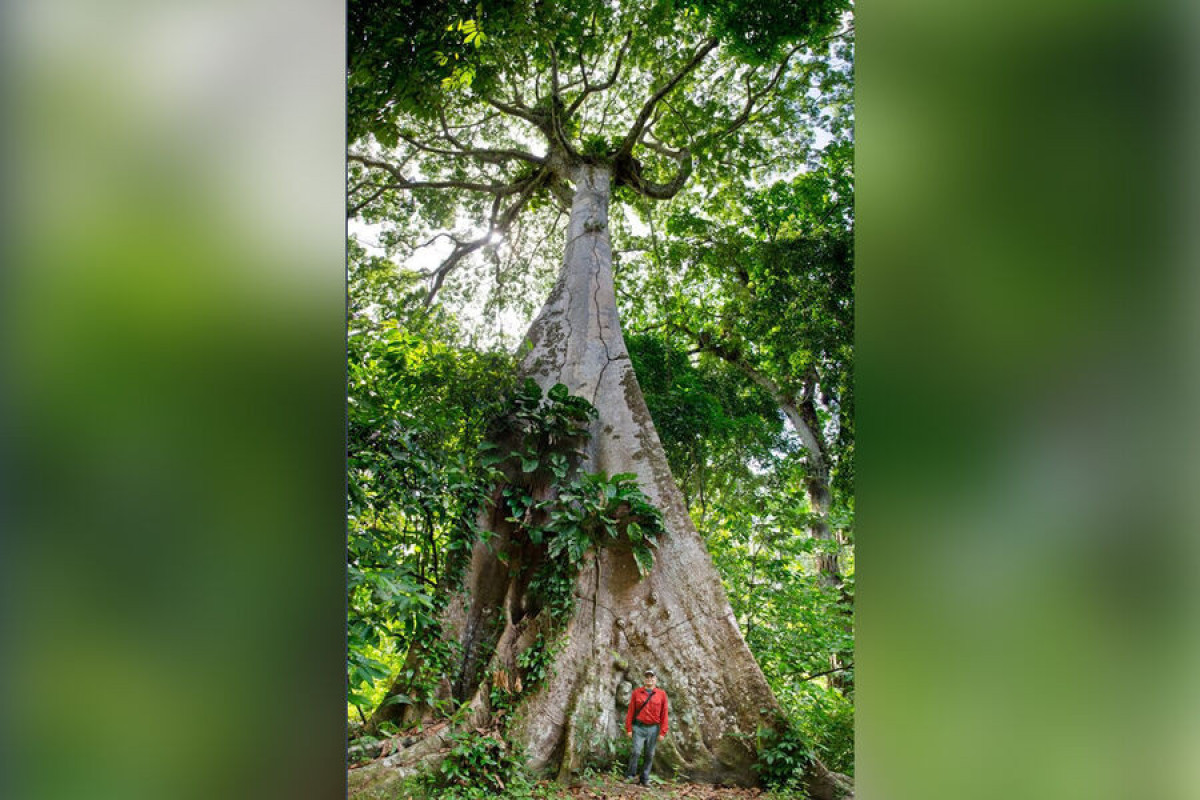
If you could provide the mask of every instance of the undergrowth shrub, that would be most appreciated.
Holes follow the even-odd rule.
[[[805,774],[812,762],[815,755],[802,731],[793,725],[789,724],[780,730],[768,732],[760,736],[757,767],[761,781],[766,787],[776,790],[790,790],[802,788]]]
[[[472,731],[455,733],[448,736],[453,747],[437,767],[426,774],[425,781],[431,796],[447,798],[477,799],[500,797],[516,798],[532,796],[533,785],[525,773],[523,761],[513,747],[497,737]]]

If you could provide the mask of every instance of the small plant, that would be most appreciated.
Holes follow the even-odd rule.
[[[529,582],[529,590],[531,595],[554,620],[564,622],[570,617],[575,605],[574,589],[575,581],[575,570],[565,569],[561,561],[547,560],[534,573]]]
[[[637,476],[631,473],[622,473],[609,477],[602,473],[580,475],[576,481],[560,488],[557,499],[542,504],[549,517],[544,529],[553,536],[548,543],[548,555],[556,558],[565,555],[572,564],[578,564],[589,547],[625,541],[630,545],[640,573],[645,576],[653,565],[652,546],[664,529],[661,513],[653,506],[637,484]]]
[[[769,788],[780,790],[802,787],[805,774],[815,757],[811,748],[798,729],[789,724],[780,730],[760,735],[757,766],[762,783]]]
[[[473,732],[451,734],[452,749],[430,777],[435,789],[477,790],[482,792],[481,797],[507,796],[508,787],[520,773],[521,764],[502,739]]]
[[[524,685],[526,689],[533,689],[541,685],[550,674],[555,657],[561,645],[548,645],[540,633],[533,643],[518,655],[517,661],[525,676]]]

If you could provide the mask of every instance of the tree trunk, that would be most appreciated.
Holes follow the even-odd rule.
[[[816,435],[815,414],[811,424],[805,420],[800,409],[794,401],[784,395],[769,381],[761,382],[775,396],[776,401],[798,435],[809,455],[809,475],[805,480],[805,490],[814,517],[810,525],[810,536],[826,545],[835,541],[828,522],[831,500],[829,469],[824,449]],[[816,555],[816,563],[820,583],[823,587],[840,589],[842,581],[839,559],[836,548]]]
[[[587,472],[635,473],[642,491],[662,513],[666,531],[658,539],[653,569],[642,579],[628,547],[605,547],[586,558],[575,584],[576,603],[550,674],[536,691],[524,698],[508,725],[508,738],[522,745],[531,770],[565,780],[589,764],[612,766],[631,691],[641,681],[643,669],[653,668],[670,701],[670,732],[658,745],[654,771],[704,782],[755,785],[756,732],[780,724],[779,706],[741,634],[715,568],[687,512],[646,407],[621,334],[614,294],[607,218],[611,173],[603,166],[583,165],[574,170],[574,195],[563,266],[558,282],[528,333],[520,371],[546,390],[559,382],[597,408],[582,468]],[[461,593],[448,606],[447,633],[461,644],[462,663],[443,689],[470,704],[469,725],[483,729],[496,719],[488,697],[493,686],[511,685],[517,655],[548,628],[531,604],[515,564],[500,561],[510,533],[497,514],[485,521],[495,534],[488,543],[476,543]]]
[[[778,404],[809,451],[810,476],[804,482],[811,509],[815,516],[810,525],[810,536],[827,546],[831,546],[830,551],[818,553],[815,558],[819,582],[822,587],[834,589],[842,598],[846,597],[839,555],[841,541],[835,538],[828,523],[831,500],[829,468],[824,449],[816,438],[817,416],[810,397],[804,409],[775,389],[774,393]],[[827,679],[831,686],[843,690],[851,688],[851,684],[841,670],[845,665],[840,651],[830,654],[829,662],[831,671]],[[850,618],[842,623],[848,632],[853,625]]]
[[[521,371],[546,389],[559,382],[598,408],[583,468],[590,472],[635,473],[643,492],[663,514],[666,531],[659,539],[653,571],[642,580],[628,549],[602,548],[581,571],[576,589],[577,609],[567,626],[568,643],[555,662],[556,673],[527,704],[526,712],[513,725],[513,736],[525,744],[532,767],[565,777],[591,760],[611,763],[610,745],[622,735],[629,694],[646,668],[654,668],[671,704],[671,731],[658,747],[657,769],[668,774],[674,770],[694,780],[754,784],[755,730],[776,725],[778,707],[762,673],[743,640],[713,564],[688,515],[638,386],[620,329],[614,294],[608,224],[610,175],[604,168],[584,165],[574,175],[575,190],[562,275],[530,331]]]

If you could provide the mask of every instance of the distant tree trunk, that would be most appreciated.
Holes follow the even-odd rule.
[[[814,517],[809,527],[810,535],[829,550],[817,553],[815,560],[820,586],[837,591],[840,599],[847,598],[840,562],[841,539],[832,532],[828,519],[831,504],[830,469],[826,452],[817,436],[819,421],[811,398],[801,403],[779,391],[772,383],[766,382],[765,387],[775,393],[776,400],[809,451],[809,474],[805,481],[806,492]],[[851,685],[842,670],[845,664],[842,652],[832,652],[829,657],[830,673],[827,679],[831,686],[845,690]],[[847,630],[851,630],[852,622],[847,618],[842,626]]]
[[[556,286],[529,331],[520,371],[546,389],[560,382],[597,408],[582,469],[590,472],[635,473],[644,493],[663,515],[666,532],[659,537],[652,571],[641,579],[629,547],[606,547],[587,557],[575,584],[576,606],[564,630],[565,641],[543,686],[522,701],[508,728],[509,737],[523,745],[533,771],[566,779],[589,763],[612,765],[611,745],[622,736],[628,699],[646,668],[653,668],[670,699],[670,732],[658,747],[655,771],[707,782],[755,785],[756,732],[780,724],[779,706],[741,634],[715,568],[687,512],[644,401],[622,337],[614,295],[608,225],[611,172],[601,165],[580,165],[573,171],[574,194],[563,266]],[[461,593],[452,600],[447,613],[447,634],[460,643],[463,656],[458,670],[442,689],[470,705],[468,725],[484,728],[496,718],[488,697],[493,686],[510,685],[518,670],[515,657],[547,629],[545,617],[529,598],[525,571],[496,557],[510,546],[510,529],[497,513],[483,521],[496,535],[474,548]],[[412,754],[382,759],[383,766],[413,763]],[[433,757],[437,741],[415,755]],[[374,779],[357,777],[351,782],[363,787]]]
[[[712,339],[703,341],[705,349],[743,371],[747,376],[770,394],[801,441],[807,455],[807,475],[804,481],[805,492],[813,515],[809,523],[809,535],[826,549],[817,553],[814,559],[819,583],[822,587],[835,590],[842,599],[847,598],[840,562],[840,551],[843,541],[833,533],[828,520],[831,504],[830,464],[827,449],[819,436],[820,428],[815,406],[811,396],[801,399],[783,390],[781,386],[747,363],[738,352],[731,351]],[[831,671],[828,678],[830,685],[842,689],[850,688],[851,683],[840,669],[844,666],[843,653],[835,652],[830,655],[829,662]],[[848,617],[843,625],[848,632],[852,627],[852,621]]]

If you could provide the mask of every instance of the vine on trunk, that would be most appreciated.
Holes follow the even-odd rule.
[[[531,378],[516,392],[509,409],[494,422],[487,442],[481,446],[483,464],[494,467],[498,481],[494,499],[509,528],[510,551],[500,555],[518,572],[529,568],[527,586],[538,611],[545,609],[552,618],[565,622],[573,609],[572,585],[585,556],[596,547],[628,546],[642,576],[652,568],[656,538],[664,531],[662,516],[642,492],[634,474],[585,473],[580,469],[590,435],[586,425],[596,417],[596,411],[586,399],[570,395],[563,384],[554,385],[543,398],[540,387]]]

